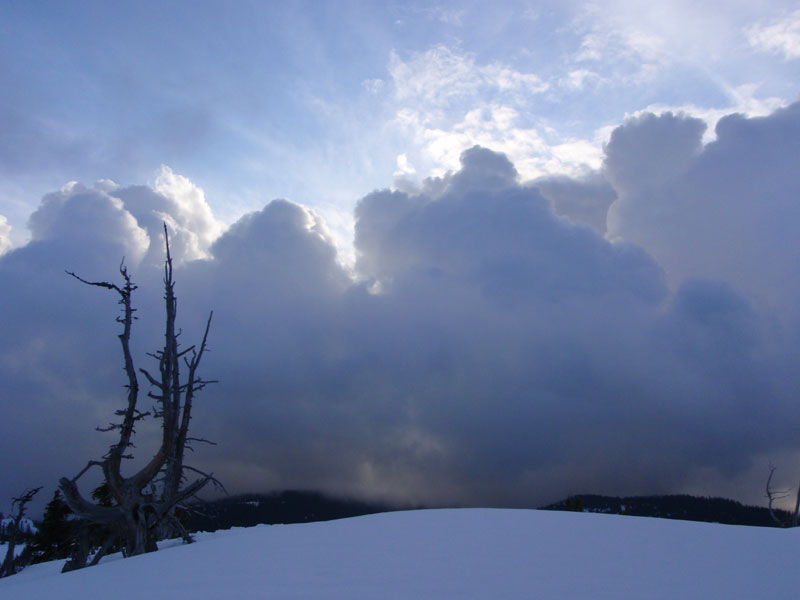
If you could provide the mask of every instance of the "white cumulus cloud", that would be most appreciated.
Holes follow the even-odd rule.
[[[0,255],[4,254],[7,251],[11,248],[12,244],[10,238],[11,227],[8,223],[6,217],[0,214]]]

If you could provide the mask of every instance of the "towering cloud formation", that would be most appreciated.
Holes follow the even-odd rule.
[[[12,490],[76,470],[104,444],[90,429],[110,418],[122,393],[114,327],[115,302],[61,274],[66,267],[92,278],[111,278],[123,254],[141,287],[135,344],[140,354],[158,344],[160,221],[173,229],[182,342],[188,346],[211,308],[215,314],[205,371],[222,383],[203,392],[192,426],[221,445],[196,456],[235,491],[302,487],[428,503],[532,505],[574,492],[645,493],[693,490],[701,477],[729,483],[747,471],[756,456],[798,450],[795,403],[797,346],[790,322],[772,319],[782,304],[765,302],[755,292],[765,280],[772,298],[788,299],[793,283],[778,280],[789,273],[794,241],[769,236],[794,226],[797,177],[784,154],[796,150],[797,106],[762,119],[724,118],[714,144],[701,146],[702,123],[683,116],[646,116],[627,122],[611,135],[604,171],[576,182],[562,177],[523,184],[506,156],[476,146],[462,154],[460,170],[426,181],[419,192],[374,191],[357,204],[355,275],[343,270],[322,219],[310,209],[278,199],[221,233],[197,187],[166,170],[154,186],[121,188],[107,181],[88,189],[74,184],[46,197],[31,219],[32,242],[0,259],[0,306],[7,324],[0,356],[3,426],[0,453],[21,458],[4,482]],[[612,200],[606,238],[601,217]],[[38,442],[45,434],[58,453]],[[756,498],[764,482],[750,481]]]
[[[718,121],[716,141],[701,147],[702,123],[689,117],[668,114],[658,117],[649,115],[627,122],[614,132],[606,150],[605,170],[620,196],[609,211],[608,232],[610,237],[620,237],[641,245],[657,259],[675,284],[688,277],[712,277],[728,281],[757,305],[795,318],[800,281],[796,274],[800,250],[798,199],[800,195],[800,175],[795,158],[800,155],[800,102],[765,117],[748,119],[740,115],[730,115]]]

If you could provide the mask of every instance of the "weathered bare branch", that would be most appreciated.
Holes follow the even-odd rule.
[[[95,430],[99,432],[108,432],[121,429],[121,424],[109,424],[109,426],[107,427],[103,427],[97,426],[96,425]]]
[[[143,374],[150,384],[154,386],[160,386],[160,382],[153,377],[146,369],[140,367],[139,372]]]
[[[90,460],[84,468],[74,477],[73,477],[71,481],[74,482],[84,475],[91,467],[95,466],[102,467],[103,463],[98,461]]]
[[[69,271],[64,271],[69,275],[73,277],[79,281],[87,285],[104,288],[116,291],[120,294],[124,296],[125,292],[116,285],[108,282],[100,281],[91,281],[84,279],[73,272]]]
[[[105,524],[118,524],[124,521],[125,516],[122,507],[106,507],[91,503],[84,499],[80,493],[74,480],[70,480],[62,477],[59,481],[59,485],[66,502],[78,517],[86,519],[91,522]]]
[[[216,442],[203,438],[187,437],[186,440],[188,442],[197,442],[204,443],[215,446],[219,444]]]
[[[206,474],[205,472],[190,466],[186,465],[182,468],[189,471],[194,472],[200,475],[205,479],[205,483],[211,483],[226,494],[228,494],[227,490],[223,484],[215,477],[211,474]]]
[[[190,346],[190,347],[176,354],[176,358],[181,358],[185,355],[191,352],[193,353],[195,348],[194,346]]]

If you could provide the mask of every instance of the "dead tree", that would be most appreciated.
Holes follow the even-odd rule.
[[[7,550],[5,558],[0,569],[0,577],[4,577],[12,575],[17,572],[17,563],[15,555],[15,549],[17,540],[20,530],[21,523],[26,511],[27,505],[42,488],[39,487],[27,490],[18,497],[12,499],[12,511],[16,510],[12,517],[12,522],[9,526],[9,537]]]
[[[791,518],[789,522],[779,519],[774,512],[773,504],[776,500],[780,500],[791,496],[791,492],[787,489],[779,490],[773,490],[771,486],[771,481],[776,469],[771,463],[769,466],[769,475],[766,484],[766,496],[768,499],[768,508],[770,516],[777,525],[784,527],[798,527],[798,518],[800,510],[800,486],[798,489],[794,510],[791,514]]]
[[[123,262],[120,268],[123,284],[119,285],[102,281],[87,281],[70,272],[71,276],[88,285],[108,289],[119,295],[122,315],[116,319],[123,327],[119,336],[127,382],[126,405],[115,413],[122,421],[97,429],[106,432],[117,432],[118,439],[101,460],[92,460],[74,477],[60,479],[60,488],[68,505],[78,517],[89,523],[106,526],[110,536],[122,538],[126,557],[155,550],[159,533],[179,531],[188,543],[192,539],[185,533],[175,517],[175,508],[210,482],[218,483],[213,476],[184,464],[184,453],[192,441],[206,441],[189,438],[188,431],[195,394],[212,382],[202,379],[196,371],[207,348],[207,341],[213,312],[208,316],[201,344],[180,351],[178,341],[180,333],[176,328],[177,300],[174,293],[173,267],[166,224],[164,228],[166,252],[164,279],[166,319],[163,348],[150,355],[158,361],[158,375],[154,376],[145,369],[138,369],[154,389],[146,395],[156,403],[152,411],[142,411],[138,408],[140,387],[130,345],[135,310],[132,305],[132,295],[136,288]],[[137,423],[148,416],[160,422],[162,433],[159,447],[150,460],[135,473],[125,476],[122,469],[123,460],[131,458],[132,441]],[[101,468],[113,505],[106,506],[86,500],[78,490],[77,480],[93,467]],[[198,476],[187,485],[186,472],[194,473]],[[186,378],[181,380],[181,366],[186,368]]]

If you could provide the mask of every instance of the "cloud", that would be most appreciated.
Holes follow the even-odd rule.
[[[768,20],[762,20],[745,28],[745,34],[752,47],[759,51],[783,55],[786,60],[800,58],[800,9],[779,18]]]
[[[568,218],[575,223],[580,223],[590,226],[600,235],[605,235],[607,214],[608,209],[616,198],[616,192],[601,173],[595,171],[591,171],[580,177],[556,176],[549,176],[538,178],[530,183],[538,188],[544,197],[551,201],[555,213]]]
[[[796,103],[764,117],[748,118],[735,113],[718,120],[715,141],[702,146],[703,123],[684,115],[647,115],[627,122],[614,131],[606,148],[605,173],[619,194],[608,216],[608,233],[641,245],[664,267],[672,283],[695,277],[712,277],[727,281],[759,307],[797,318],[795,264],[800,250],[794,233],[800,225],[796,206],[800,185],[793,157],[800,153],[800,104]]]
[[[701,150],[701,138],[706,126],[702,120],[684,115],[675,115],[667,113],[657,117],[651,113],[645,113],[639,117],[628,120],[624,125],[615,129],[605,149],[604,171],[618,192],[635,193],[662,186],[668,181],[684,172],[692,159]]]
[[[676,64],[700,63],[710,65],[731,58],[725,54],[740,43],[739,32],[742,24],[764,12],[763,7],[755,4],[733,7],[721,12],[718,5],[678,0],[653,6],[650,11],[641,11],[639,4],[631,0],[608,0],[601,5],[597,3],[583,3],[572,20],[572,31],[581,38],[581,43],[575,57],[577,61],[604,63],[604,68],[623,78],[645,78]]]
[[[10,249],[12,245],[10,237],[11,227],[8,223],[6,217],[0,214],[0,256],[6,252]]]
[[[522,73],[498,62],[480,65],[475,60],[474,56],[467,54],[460,54],[443,45],[438,45],[423,53],[415,53],[406,62],[395,52],[391,53],[389,69],[398,99],[420,101],[429,106],[441,107],[464,97],[472,96],[479,92],[487,92],[491,94],[538,94],[547,90],[549,86],[533,73]]]
[[[740,480],[755,456],[796,450],[796,343],[734,283],[708,276],[681,278],[670,288],[662,266],[647,249],[616,234],[613,243],[596,231],[613,182],[620,199],[634,202],[688,177],[711,148],[696,145],[703,128],[687,117],[629,121],[609,142],[607,180],[595,172],[575,181],[555,177],[524,185],[514,163],[506,155],[476,146],[462,153],[457,170],[423,181],[416,191],[376,190],[356,205],[355,279],[342,267],[322,217],[300,204],[278,199],[243,217],[209,243],[215,230],[198,187],[166,171],[160,185],[120,187],[105,180],[88,189],[75,183],[45,197],[31,221],[33,242],[0,256],[0,298],[0,309],[8,323],[0,353],[1,453],[17,457],[0,493],[79,471],[87,459],[101,455],[107,439],[91,430],[111,418],[123,395],[114,319],[118,308],[113,297],[72,280],[60,271],[68,267],[89,278],[113,278],[122,252],[134,252],[130,264],[138,289],[135,351],[141,361],[159,340],[161,296],[156,214],[176,223],[178,317],[184,348],[195,342],[210,309],[215,311],[203,375],[221,382],[206,389],[196,404],[193,431],[221,445],[194,453],[198,465],[213,470],[233,491],[308,488],[418,503],[536,505],[570,493],[655,493],[683,491],[706,472],[719,482]],[[786,124],[733,118],[720,122],[717,170],[732,156],[731,140],[780,140],[791,151]],[[142,422],[137,447],[145,453],[153,431]],[[645,186],[639,168],[659,186]],[[788,180],[772,173],[778,188]],[[648,142],[641,130],[660,135]],[[788,109],[769,118],[787,119]]]
[[[460,172],[428,183],[420,195],[381,191],[364,197],[357,210],[357,246],[361,273],[379,282],[377,300],[389,307],[394,318],[376,320],[374,327],[386,331],[380,338],[393,341],[392,356],[382,362],[398,381],[386,392],[404,398],[415,424],[436,441],[449,475],[471,497],[489,498],[494,493],[532,493],[534,484],[578,487],[628,486],[632,480],[654,487],[675,487],[684,473],[706,462],[729,473],[744,467],[748,454],[736,448],[735,439],[748,439],[747,445],[765,445],[759,430],[734,420],[710,421],[716,411],[753,412],[764,384],[762,368],[752,356],[758,345],[756,320],[746,301],[729,288],[705,281],[690,282],[668,302],[659,267],[636,246],[608,243],[587,228],[576,227],[550,214],[548,202],[533,188],[519,188],[508,161],[486,150],[474,149],[464,154]],[[629,469],[637,473],[628,480],[619,471]],[[391,352],[375,348],[375,356]]]
[[[587,69],[582,68],[569,71],[566,76],[562,78],[559,82],[563,87],[574,90],[583,90],[587,83],[588,82],[596,82],[602,78],[596,73]]]
[[[411,134],[421,146],[424,162],[436,165],[431,171],[442,176],[446,171],[458,169],[460,157],[463,151],[476,144],[494,148],[513,158],[522,176],[531,179],[549,173],[572,173],[588,166],[597,167],[601,160],[601,152],[594,144],[569,138],[551,139],[544,127],[524,126],[521,112],[510,106],[492,104],[473,109],[466,113],[460,121],[439,126],[428,123],[425,115],[412,110],[401,110],[396,119],[396,125]]]
[[[115,188],[114,192],[123,202],[126,208],[148,232],[151,238],[160,240],[162,223],[166,223],[170,230],[175,260],[179,262],[195,260],[209,257],[209,248],[223,231],[223,226],[213,215],[202,190],[185,177],[177,174],[167,167],[162,166],[153,186],[130,186],[126,188]],[[156,264],[161,262],[161,248],[156,245],[151,248],[151,254],[148,260]]]
[[[242,286],[254,285],[261,286],[272,280],[280,281],[281,289],[269,290],[269,296],[275,300],[293,292],[299,298],[312,299],[329,285],[338,288],[344,285],[343,273],[338,266],[335,245],[322,218],[312,210],[285,200],[276,200],[269,203],[263,210],[245,215],[225,232],[211,247],[212,260],[197,267],[215,270],[215,278],[231,279],[231,289],[238,289]],[[295,286],[310,286],[317,291],[296,291]],[[263,295],[257,292],[254,298],[259,298]]]
[[[33,242],[64,246],[66,252],[76,251],[89,252],[98,257],[125,256],[129,264],[136,265],[143,261],[155,266],[161,263],[163,252],[159,242],[152,244],[152,240],[163,240],[162,223],[166,223],[170,231],[174,260],[179,263],[208,257],[208,249],[222,231],[222,225],[212,214],[201,189],[182,176],[175,174],[167,167],[162,167],[153,187],[143,185],[122,187],[110,180],[100,180],[90,188],[75,182],[67,184],[58,192],[48,194],[30,218],[28,225]]]
[[[585,164],[599,165],[599,153],[596,147],[566,136],[556,136],[544,119],[535,117],[532,108],[552,86],[536,74],[522,71],[502,62],[480,63],[475,56],[440,44],[424,53],[414,53],[404,60],[397,52],[391,55],[389,69],[392,79],[396,106],[394,128],[413,139],[420,149],[420,162],[437,174],[458,169],[461,152],[475,145],[491,147],[511,157],[524,177],[531,178],[547,173],[570,172]]]
[[[602,65],[603,80],[611,79],[623,84],[642,83],[653,80],[669,60],[669,52],[665,51],[668,39],[663,29],[664,19],[658,25],[646,21],[632,11],[619,6],[607,11],[596,4],[586,3],[573,20],[572,29],[580,37],[580,43],[572,58],[572,62],[579,68],[573,72],[581,73],[586,70],[586,65]]]
[[[671,105],[660,103],[654,103],[641,110],[633,112],[629,117],[637,118],[649,114],[662,115],[666,113],[687,115],[705,121],[706,127],[702,140],[704,144],[716,140],[716,125],[720,119],[733,113],[740,113],[749,117],[757,117],[766,116],[785,106],[787,101],[777,97],[756,98],[760,86],[756,84],[745,84],[727,90],[726,94],[730,97],[730,104],[724,107],[712,108],[702,107],[692,103],[681,105]],[[611,127],[608,134],[615,128]]]
[[[31,215],[28,225],[34,247],[58,248],[59,252],[52,255],[61,260],[103,262],[109,256],[124,256],[135,265],[143,258],[149,246],[149,238],[146,231],[141,228],[132,214],[125,209],[122,201],[112,194],[117,184],[107,181],[88,188],[76,182],[67,183],[60,191],[46,195],[37,210]]]

